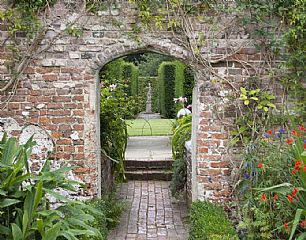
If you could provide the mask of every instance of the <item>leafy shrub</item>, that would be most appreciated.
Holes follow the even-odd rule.
[[[16,138],[8,138],[5,133],[0,143],[0,239],[7,239],[22,240],[33,239],[54,240],[58,238],[69,239],[75,239],[79,236],[85,235],[90,236],[95,236],[101,239],[102,237],[98,230],[90,226],[93,219],[91,213],[96,213],[95,210],[80,202],[70,200],[61,195],[57,190],[62,191],[64,190],[75,191],[74,185],[79,183],[65,178],[65,173],[72,168],[63,167],[57,170],[51,170],[49,161],[46,161],[41,170],[35,174],[30,171],[28,163],[32,148],[35,143],[31,138],[23,145],[18,144]],[[51,210],[49,199],[47,195],[51,196],[61,202],[60,206]]]
[[[189,240],[234,240],[238,239],[236,233],[232,225],[229,221],[224,211],[220,206],[207,202],[197,201],[192,204],[190,211],[190,223],[189,236]]]
[[[280,237],[286,238],[288,233],[283,227],[284,221],[287,221],[293,213],[291,207],[281,200],[280,194],[267,193],[267,194],[253,190],[257,188],[266,188],[275,185],[281,184],[285,182],[292,182],[292,177],[290,173],[290,169],[292,164],[292,154],[288,145],[285,140],[288,132],[282,129],[278,131],[269,130],[265,135],[265,137],[257,139],[256,141],[247,145],[244,156],[244,161],[242,165],[242,173],[239,190],[240,194],[240,207],[242,216],[242,220],[238,226],[242,229],[246,229],[248,238],[253,239],[268,239]]]
[[[171,192],[175,195],[183,190],[187,180],[187,166],[185,150],[185,142],[191,139],[191,135],[192,119],[191,115],[189,115],[177,120],[174,126],[172,141],[172,153],[174,161],[173,168],[173,173],[170,185]]]
[[[124,208],[124,205],[120,202],[119,202],[114,198],[113,194],[109,194],[111,195],[106,196],[101,199],[94,199],[87,202],[85,203],[96,210],[99,214],[92,214],[94,218],[94,220],[91,225],[93,227],[98,229],[102,235],[102,239],[105,240],[107,239],[107,235],[109,230],[113,228],[119,223],[119,219],[122,212]],[[87,236],[82,238],[82,240],[86,240],[97,239],[99,238],[94,238],[91,236]]]
[[[286,142],[289,147],[286,151],[290,154],[290,164],[282,170],[287,173],[288,177],[282,183],[262,189],[259,193],[262,194],[262,201],[267,202],[271,201],[269,196],[278,194],[278,201],[282,205],[282,209],[273,209],[274,212],[282,213],[283,209],[289,209],[287,218],[282,218],[279,227],[283,232],[283,233],[289,240],[294,239],[305,239],[306,235],[306,163],[306,130],[304,126],[300,126],[299,129],[296,129],[290,132]]]
[[[173,195],[177,195],[179,193],[184,189],[187,179],[187,163],[185,159],[183,158],[179,158],[181,159],[176,159],[173,164],[173,173],[170,184],[170,188],[171,192]]]

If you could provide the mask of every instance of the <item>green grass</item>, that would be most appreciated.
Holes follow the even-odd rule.
[[[135,119],[133,120],[126,120],[126,122],[128,126],[128,135],[131,136],[159,136],[172,135],[172,130],[174,119],[153,119],[149,120],[139,119]]]

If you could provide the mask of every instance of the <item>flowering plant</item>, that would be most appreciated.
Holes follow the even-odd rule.
[[[288,205],[294,210],[295,214],[293,220],[284,223],[282,227],[288,231],[291,227],[290,233],[289,240],[293,239],[295,236],[295,239],[306,239],[306,130],[302,125],[299,128],[292,131],[289,136],[286,140],[286,144],[290,145],[291,158],[292,162],[291,164],[290,173],[292,177],[290,182],[282,183],[271,187],[265,188],[260,190],[261,192],[279,194],[282,196],[284,202]]]

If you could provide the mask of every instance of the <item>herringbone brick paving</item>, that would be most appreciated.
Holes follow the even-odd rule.
[[[123,183],[120,188],[119,197],[123,200],[127,202],[127,206],[121,218],[120,224],[109,235],[108,239],[111,240],[187,240],[186,224],[185,221],[187,217],[186,203],[184,201],[180,201],[171,196],[169,186],[169,182],[165,181],[130,181],[127,183]]]

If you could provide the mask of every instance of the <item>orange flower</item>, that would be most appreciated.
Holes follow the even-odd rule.
[[[289,146],[290,145],[293,143],[293,139],[291,138],[290,138],[286,140],[286,142]]]
[[[297,170],[293,168],[291,171],[291,172],[294,176],[297,172]]]
[[[260,162],[258,165],[258,168],[261,169],[263,168],[263,163]]]
[[[288,195],[287,198],[290,203],[292,203],[293,199],[294,198],[290,195]]]
[[[297,134],[297,131],[295,130],[294,130],[290,133],[294,136],[298,135]]]
[[[261,197],[262,202],[263,201],[266,201],[267,199],[267,197],[265,193],[263,193]]]

